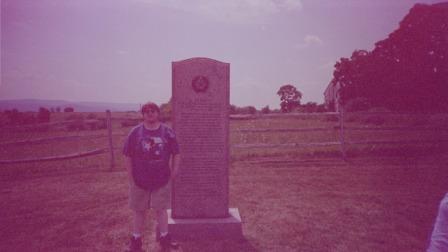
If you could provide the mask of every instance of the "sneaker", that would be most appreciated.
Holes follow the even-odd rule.
[[[131,236],[129,243],[129,245],[125,252],[145,252],[142,249],[142,241],[141,237],[137,238]]]
[[[162,248],[167,249],[165,248],[170,248],[177,249],[179,246],[178,242],[177,242],[172,238],[170,234],[168,234],[164,236],[160,236],[158,240]]]

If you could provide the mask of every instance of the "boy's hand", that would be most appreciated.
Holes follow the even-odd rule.
[[[173,180],[178,176],[178,169],[173,169],[171,173],[171,175],[170,179]]]

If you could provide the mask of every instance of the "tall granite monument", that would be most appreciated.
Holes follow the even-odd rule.
[[[181,162],[178,177],[173,181],[172,200],[172,208],[169,212],[169,232],[178,239],[210,236],[217,237],[238,237],[242,235],[241,221],[238,209],[233,208],[229,210],[229,82],[230,64],[206,58],[193,58],[172,63],[172,92],[173,126],[175,130],[181,153]]]

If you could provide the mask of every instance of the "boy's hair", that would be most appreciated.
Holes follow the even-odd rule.
[[[144,104],[141,108],[141,113],[143,114],[148,111],[151,110],[157,111],[158,114],[160,114],[160,109],[157,104],[156,104],[152,102],[148,102]]]

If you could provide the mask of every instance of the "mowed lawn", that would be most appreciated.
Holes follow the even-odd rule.
[[[422,251],[425,247],[436,213],[438,202],[446,191],[448,156],[438,155],[434,156],[399,158],[356,158],[347,163],[338,159],[330,158],[302,160],[266,160],[258,159],[232,162],[230,176],[230,206],[239,208],[243,221],[244,240],[236,241],[190,241],[182,243],[181,251]],[[1,180],[2,206],[0,210],[0,251],[122,251],[129,235],[131,213],[127,207],[127,180],[125,172],[85,171],[79,170],[73,173],[35,174],[19,176]],[[150,221],[145,236],[145,245],[149,251],[158,251],[154,239],[154,223]]]
[[[344,162],[339,156],[337,146],[332,147],[247,150],[232,149],[230,172],[230,207],[237,207],[242,215],[244,239],[239,240],[207,241],[202,240],[182,242],[180,251],[423,251],[426,247],[440,200],[448,189],[448,155],[445,144],[426,146],[370,146],[348,149],[349,159]],[[109,153],[78,159],[32,163],[0,165],[0,193],[2,205],[0,209],[0,251],[124,251],[131,227],[131,213],[127,206],[127,178],[118,149],[115,171],[109,171]],[[43,156],[104,147],[106,140],[88,139],[81,142],[70,141],[51,145],[32,145],[2,149],[1,159],[13,159],[31,156]],[[231,133],[231,143],[266,143],[336,141],[338,136],[337,131],[325,134],[294,133],[294,136],[283,133],[269,133],[253,134]],[[288,127],[332,126],[334,122],[326,121],[284,119],[263,120],[232,121],[231,130],[254,127],[265,128]],[[147,251],[158,251],[154,236],[154,223],[150,214],[145,235],[145,246]],[[433,134],[438,134],[440,139],[446,139],[446,132],[436,132],[429,136],[403,132],[403,138],[434,138]],[[116,147],[120,147],[124,136],[115,136]],[[121,128],[116,125],[117,131],[125,134],[130,128]],[[368,133],[358,137],[364,138],[374,133]],[[86,132],[76,134],[94,134]],[[36,133],[33,137],[41,137]]]

